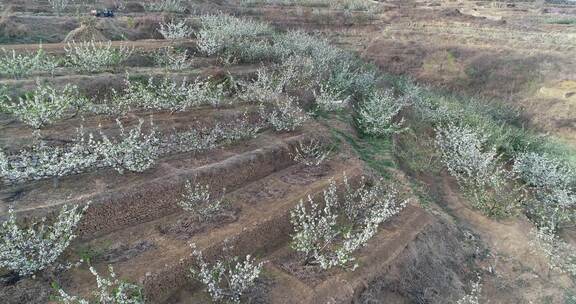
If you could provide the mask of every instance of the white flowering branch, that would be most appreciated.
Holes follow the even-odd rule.
[[[218,260],[210,265],[204,259],[201,251],[197,250],[194,244],[192,244],[193,252],[197,262],[197,268],[191,268],[190,270],[193,277],[202,283],[214,301],[219,301],[226,300],[235,303],[239,303],[242,297],[250,288],[254,286],[255,280],[259,277],[262,270],[263,263],[261,262],[256,264],[249,254],[243,260],[238,257],[229,258],[224,260]]]
[[[16,272],[21,276],[26,276],[34,274],[53,264],[76,236],[74,231],[88,205],[83,208],[76,206],[70,208],[64,206],[52,225],[47,225],[45,217],[39,222],[33,223],[26,228],[20,227],[18,224],[13,210],[9,208],[7,220],[0,227],[0,267]]]

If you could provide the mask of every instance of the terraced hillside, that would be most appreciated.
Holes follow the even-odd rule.
[[[571,303],[576,300],[575,265],[576,178],[571,126],[550,121],[555,109],[536,102],[541,99],[558,106],[573,96],[555,92],[555,84],[568,88],[572,74],[557,72],[570,70],[574,27],[551,22],[541,28],[542,14],[570,15],[572,4],[487,1],[448,1],[288,0],[194,1],[160,0],[156,1],[3,1],[0,23],[0,169],[0,296],[6,303],[526,303]],[[114,11],[115,17],[89,17],[90,9]],[[569,121],[573,112],[562,112]]]

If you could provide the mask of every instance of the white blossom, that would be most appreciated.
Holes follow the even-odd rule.
[[[505,216],[514,213],[524,196],[523,188],[515,184],[515,174],[505,169],[494,147],[487,147],[487,137],[472,128],[450,124],[445,127],[436,129],[436,144],[439,148],[441,153],[441,160],[446,166],[451,176],[455,177],[461,188],[476,207],[491,216]]]
[[[81,298],[77,296],[72,296],[68,294],[62,289],[58,288],[58,294],[55,298],[59,303],[70,304],[88,304],[92,303],[107,304],[142,304],[145,302],[142,292],[142,288],[137,285],[120,280],[114,272],[113,266],[109,265],[108,268],[109,274],[109,278],[100,276],[91,265],[89,269],[91,273],[95,276],[97,285],[97,290],[93,291],[93,298],[87,299]]]
[[[212,193],[211,193],[209,185],[193,184],[188,180],[185,184],[185,192],[182,200],[178,202],[178,205],[196,217],[200,222],[209,221],[222,212],[224,208],[229,205],[221,198],[214,198]],[[221,190],[224,194],[225,189]]]
[[[183,20],[177,23],[173,20],[168,23],[161,22],[159,31],[162,36],[166,39],[174,40],[179,39],[184,39],[189,37],[192,33],[191,28],[187,25],[185,21]]]
[[[261,274],[263,263],[261,262],[256,264],[251,256],[247,255],[244,260],[236,257],[216,261],[210,265],[204,259],[201,251],[196,250],[194,243],[191,247],[194,249],[193,254],[196,257],[198,269],[192,268],[190,270],[194,278],[202,283],[214,301],[219,301],[226,300],[235,303],[239,303],[243,294],[253,286],[255,281]]]
[[[14,116],[19,120],[32,127],[37,129],[62,119],[73,114],[88,103],[87,99],[79,94],[77,86],[66,85],[65,88],[57,89],[45,84],[38,83],[36,89],[23,97],[19,97],[18,102],[13,103],[9,98],[5,98],[0,103],[0,110],[7,112]]]
[[[547,227],[543,227],[539,229],[535,229],[531,231],[532,239],[530,244],[535,251],[544,255],[548,260],[550,269],[569,274],[573,277],[576,277],[576,248],[568,243],[562,240],[556,235],[555,236],[554,231]]]
[[[399,202],[395,191],[385,191],[381,180],[371,188],[361,187],[354,191],[347,182],[345,182],[347,191],[342,201],[338,198],[336,184],[333,180],[324,192],[324,207],[322,208],[309,197],[308,202],[309,209],[303,201],[291,212],[291,221],[295,230],[292,236],[292,247],[297,251],[303,254],[305,258],[305,264],[317,264],[323,269],[328,269],[337,266],[346,267],[350,265],[353,270],[357,267],[353,253],[365,245],[377,232],[380,225],[391,217],[399,213],[405,207],[406,202]],[[342,221],[342,214],[346,217],[351,228],[344,232],[337,227]]]
[[[0,227],[0,267],[8,269],[17,273],[22,276],[26,276],[31,275],[55,263],[58,258],[76,236],[74,231],[88,205],[82,209],[77,206],[69,207],[63,206],[55,221],[52,225],[47,225],[45,218],[38,222],[33,223],[25,228],[18,225],[13,209],[8,209],[8,218]]]
[[[402,130],[404,122],[402,118],[400,121],[394,121],[405,104],[403,101],[395,97],[391,91],[381,91],[373,94],[362,100],[358,106],[357,113],[357,123],[362,131],[367,134],[377,136],[384,136],[396,133]]]
[[[117,65],[129,58],[133,51],[133,49],[125,46],[113,47],[111,42],[98,42],[90,41],[88,42],[82,42],[78,43],[74,42],[68,44],[67,48],[65,48],[68,65],[79,71],[88,72],[98,72]]]
[[[306,166],[311,167],[318,166],[322,164],[330,156],[331,150],[327,149],[322,144],[320,141],[314,139],[306,143],[304,142],[299,142],[295,148],[295,152],[293,154],[293,160]]]

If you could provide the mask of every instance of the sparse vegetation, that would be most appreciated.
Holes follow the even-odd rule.
[[[299,107],[291,97],[287,97],[276,101],[272,104],[267,106],[268,105],[260,104],[260,113],[261,117],[271,124],[274,129],[281,132],[289,131],[293,131],[302,125],[308,119],[308,115]]]
[[[167,23],[161,22],[159,31],[162,36],[166,39],[174,40],[179,39],[183,39],[187,38],[191,36],[192,32],[191,28],[188,26],[184,20],[182,20],[176,23],[173,19],[171,22]]]
[[[342,200],[338,197],[336,184],[333,180],[323,194],[323,208],[309,196],[307,205],[302,201],[291,213],[291,221],[294,227],[293,241],[292,245],[295,250],[303,255],[305,265],[316,265],[325,270],[336,266],[356,268],[354,252],[365,245],[377,232],[379,226],[384,222],[401,211],[407,202],[400,202],[395,191],[386,191],[382,180],[370,188],[361,187],[357,190],[353,190],[346,181],[347,192]],[[341,229],[341,225],[348,227],[347,229]],[[359,203],[361,207],[355,207]]]
[[[441,160],[446,166],[450,174],[455,177],[462,190],[478,209],[490,216],[507,216],[516,212],[523,198],[523,191],[515,186],[513,174],[506,170],[500,160],[495,148],[486,147],[487,138],[471,128],[453,125],[449,125],[445,128],[436,129],[436,142],[441,152]]]
[[[75,237],[74,231],[87,207],[81,208],[77,206],[69,207],[63,206],[60,212],[52,225],[46,225],[46,217],[38,222],[31,223],[28,227],[21,227],[17,222],[13,209],[9,209],[7,220],[3,222],[0,228],[0,267],[17,273],[21,276],[27,276],[32,275],[54,264]]]
[[[71,1],[69,0],[48,0],[48,2],[52,8],[55,14],[59,16],[66,10],[69,5]]]
[[[145,7],[148,11],[157,12],[181,13],[185,12],[187,8],[184,0],[160,0],[158,1],[153,1],[146,3]]]
[[[377,136],[384,136],[393,134],[402,131],[403,120],[398,121],[394,121],[403,107],[405,106],[405,102],[399,99],[394,97],[390,91],[386,91],[376,93],[366,98],[358,105],[356,122],[362,132],[368,135]]]
[[[172,46],[159,49],[154,55],[154,59],[158,65],[166,69],[171,71],[175,71],[187,69],[192,66],[192,62],[189,57],[188,50],[186,49],[182,50]]]
[[[221,301],[225,300],[235,303],[239,303],[243,295],[255,284],[255,280],[259,277],[262,270],[263,263],[255,263],[254,259],[248,254],[244,259],[235,257],[218,260],[211,264],[209,264],[204,260],[202,252],[196,249],[195,245],[192,245],[194,258],[196,258],[197,268],[190,268],[192,276],[203,284],[214,301]]]
[[[209,185],[193,184],[188,180],[185,185],[185,192],[182,200],[177,204],[185,210],[189,212],[202,222],[209,221],[222,212],[222,211],[228,204],[221,198],[218,199],[214,198]],[[224,188],[221,192],[225,192]]]
[[[105,304],[141,304],[145,303],[141,287],[137,285],[120,280],[115,273],[113,267],[108,265],[109,278],[103,277],[98,273],[94,267],[90,266],[89,270],[96,277],[97,289],[93,293],[93,297],[89,299],[82,298],[78,296],[71,296],[62,289],[55,286],[58,295],[54,298],[60,303],[69,304],[88,304],[92,303]]]
[[[50,0],[46,3],[12,3],[0,18],[0,38],[8,43],[47,41],[50,54],[61,54],[63,35],[78,24],[78,18],[45,16],[50,4],[62,3],[56,13],[77,11],[96,15],[65,37],[69,43],[62,58],[24,51],[34,46],[8,46],[0,60],[0,111],[0,201],[26,215],[53,212],[56,219],[29,223],[27,217],[15,218],[16,211],[5,209],[0,234],[0,292],[8,302],[127,303],[159,302],[273,302],[296,295],[295,302],[341,301],[331,291],[342,280],[353,289],[337,292],[363,302],[382,302],[393,288],[399,301],[412,302],[424,301],[475,304],[481,302],[571,302],[576,276],[576,259],[572,242],[576,213],[576,164],[569,104],[575,96],[569,54],[576,46],[571,26],[544,25],[556,16],[567,16],[572,8],[521,0],[474,4],[449,1],[408,1],[399,5],[368,0],[240,0],[244,8],[219,1],[149,0],[142,2],[107,1],[102,7],[73,0]],[[89,262],[98,286],[88,291],[89,270],[67,271],[76,257]],[[56,208],[88,199],[98,202],[89,210],[75,207]],[[485,283],[492,292],[482,293],[482,283],[469,275],[490,272]],[[225,240],[238,237],[237,247],[229,256]],[[336,173],[346,170],[354,175],[335,183]],[[51,280],[56,293],[50,300],[44,290]],[[551,273],[537,273],[547,258]],[[532,239],[524,238],[531,227],[523,215],[535,225]],[[545,106],[564,112],[552,119]],[[189,241],[199,242],[201,250],[189,251]],[[420,83],[393,74],[414,74]],[[186,273],[197,281],[184,288]],[[411,196],[420,199],[402,212]],[[141,283],[143,287],[120,280],[121,276]],[[514,254],[527,252],[531,244],[536,256]],[[554,129],[567,141],[554,140]],[[120,11],[120,18],[101,18]],[[108,265],[108,277],[97,273]],[[551,77],[557,69],[567,77]],[[110,38],[127,42],[96,42]],[[274,26],[259,21],[274,18]],[[135,55],[130,45],[142,47]],[[492,15],[494,6],[505,10]],[[137,117],[150,118],[150,126]],[[40,78],[34,88],[31,76]],[[81,238],[74,239],[75,226]],[[219,7],[227,13],[213,13]]]
[[[51,124],[68,116],[72,116],[76,113],[88,103],[88,99],[80,95],[76,86],[67,85],[62,89],[56,89],[47,84],[38,83],[35,91],[27,94],[23,97],[19,97],[18,102],[12,102],[10,98],[6,96],[0,103],[0,111],[9,113],[18,120],[36,129]]]
[[[17,54],[16,51],[9,52],[2,48],[3,54],[0,58],[0,74],[4,75],[8,75],[16,79],[18,79],[29,75],[33,72],[45,71],[53,74],[59,63],[53,58],[47,56],[41,47],[40,47],[36,53],[29,53]]]
[[[543,254],[549,260],[549,268],[563,273],[567,273],[576,279],[576,248],[561,239],[551,230],[545,227],[531,232],[532,236],[531,244],[537,252]]]
[[[293,160],[308,167],[313,167],[318,166],[325,162],[330,156],[331,150],[327,149],[320,141],[314,139],[308,142],[301,142],[295,147],[295,151],[293,156]]]
[[[83,72],[99,72],[109,68],[116,67],[122,62],[129,58],[133,51],[133,49],[125,46],[113,47],[111,42],[100,42],[88,41],[90,42],[69,43],[66,49],[67,64],[77,70]]]

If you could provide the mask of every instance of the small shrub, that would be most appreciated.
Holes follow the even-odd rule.
[[[291,221],[294,227],[294,233],[292,237],[292,246],[298,252],[304,255],[304,264],[311,265],[318,265],[323,269],[328,269],[337,266],[346,267],[352,264],[352,270],[357,267],[353,253],[366,244],[377,232],[379,226],[388,219],[401,211],[407,202],[399,203],[396,193],[392,191],[383,194],[383,186],[379,185],[369,189],[361,188],[357,191],[353,190],[346,182],[347,191],[345,195],[344,202],[340,202],[337,192],[336,184],[333,180],[324,192],[324,206],[322,210],[319,204],[308,198],[308,209],[303,200],[291,213]],[[347,213],[353,208],[359,209],[361,213]],[[359,199],[363,199],[362,206],[354,207]],[[340,229],[342,222],[348,228],[344,230]]]
[[[184,39],[190,37],[192,32],[191,28],[187,25],[185,21],[183,20],[177,23],[173,21],[166,23],[161,22],[159,32],[165,39],[173,40],[180,39]]]
[[[456,304],[479,304],[480,302],[479,298],[482,292],[482,286],[480,276],[476,282],[472,282],[472,287],[470,293],[466,295],[462,298],[457,301]]]
[[[21,276],[26,276],[31,275],[46,268],[54,263],[75,237],[74,231],[87,207],[80,209],[77,205],[70,208],[64,205],[55,221],[52,225],[47,225],[45,217],[39,222],[32,223],[29,227],[25,228],[19,227],[13,210],[9,208],[7,220],[0,227],[0,267],[16,272]]]
[[[243,259],[236,257],[219,260],[210,265],[204,259],[201,251],[196,250],[195,246],[192,245],[194,255],[196,259],[198,269],[192,268],[190,269],[192,276],[203,284],[214,301],[220,301],[225,300],[235,303],[239,303],[243,295],[255,284],[255,280],[260,276],[263,264],[261,263],[256,264],[249,254]]]
[[[283,94],[285,87],[288,83],[288,79],[280,76],[265,68],[259,68],[257,71],[257,76],[256,80],[246,83],[240,83],[242,90],[239,97],[243,100],[251,102],[271,102],[279,100],[283,98],[284,94]]]
[[[441,160],[446,166],[450,175],[455,177],[460,187],[475,206],[489,216],[505,216],[515,213],[524,195],[523,189],[514,182],[515,176],[504,168],[494,148],[486,148],[487,137],[470,128],[452,125],[436,129],[436,143],[441,153]]]
[[[402,131],[404,120],[397,122],[395,120],[397,116],[406,103],[394,97],[392,92],[388,91],[384,91],[382,92],[376,93],[361,101],[356,110],[356,122],[362,132],[369,135],[376,136],[386,136]]]
[[[66,9],[69,5],[70,4],[70,0],[48,0],[48,2],[56,15],[60,16]]]
[[[201,129],[193,129],[189,131],[180,132],[171,136],[166,144],[166,150],[174,152],[202,152],[213,149],[217,147],[233,143],[243,139],[254,138],[262,128],[259,122],[253,123],[249,121],[245,113],[242,117],[234,119],[225,124],[219,123],[210,128],[206,127]]]
[[[98,72],[108,68],[117,66],[124,61],[129,58],[133,51],[130,47],[122,46],[117,48],[113,47],[111,42],[106,42],[108,43],[91,41],[89,42],[82,42],[78,43],[74,42],[68,44],[68,46],[65,50],[68,64],[79,71],[86,72]]]
[[[192,66],[192,62],[189,58],[188,49],[181,50],[171,46],[159,49],[154,55],[154,59],[157,65],[161,66],[168,70],[174,71],[187,69]]]
[[[98,163],[99,155],[97,151],[98,143],[94,140],[92,135],[86,138],[82,127],[77,132],[76,139],[69,145],[62,147],[55,147],[49,146],[41,141],[34,144],[30,149],[23,149],[16,154],[8,155],[1,153],[0,162],[0,174],[8,183],[18,183],[30,180],[37,180],[50,177],[58,177],[82,172]]]
[[[134,172],[142,172],[151,167],[159,156],[159,140],[156,131],[152,130],[149,134],[142,133],[143,120],[140,120],[139,125],[126,132],[126,131],[119,120],[116,120],[120,129],[120,135],[116,140],[112,140],[107,136],[101,132],[102,140],[98,148],[99,152],[103,160],[104,165],[109,166],[115,169],[121,174],[126,170]]]
[[[312,140],[307,143],[301,142],[296,146],[294,155],[293,156],[293,160],[308,167],[313,167],[321,165],[325,161],[329,158],[331,151],[325,148],[322,143],[317,140]]]
[[[157,12],[184,13],[187,8],[184,0],[160,0],[157,2],[149,2],[144,6],[148,11]]]
[[[261,122],[250,122],[246,114],[225,124],[217,124],[213,127],[200,130],[183,131],[161,138],[153,128],[148,134],[142,131],[143,120],[140,124],[127,132],[118,121],[121,132],[119,136],[115,138],[108,137],[100,130],[101,140],[96,140],[93,134],[85,135],[83,128],[78,129],[76,138],[69,144],[62,146],[48,146],[45,142],[41,141],[29,148],[23,149],[17,153],[8,155],[0,150],[0,176],[8,183],[18,183],[31,180],[37,180],[52,177],[57,177],[84,172],[92,168],[112,167],[122,174],[126,170],[137,172],[141,172],[152,166],[157,158],[162,155],[178,152],[203,151],[244,139],[255,137],[262,128]]]
[[[132,81],[127,77],[125,81],[125,87],[122,94],[115,94],[109,107],[111,107],[110,112],[123,113],[127,111],[132,107],[137,108],[164,110],[169,110],[172,112],[184,111],[191,107],[208,104],[214,106],[222,105],[225,95],[223,84],[212,84],[210,79],[204,81],[197,79],[193,82],[189,82],[185,79],[181,82],[177,82],[167,77],[159,81],[150,76],[147,82],[136,82]]]
[[[316,104],[317,104],[319,108],[325,111],[334,111],[339,110],[345,108],[348,104],[351,98],[350,96],[346,96],[344,91],[339,89],[321,84],[318,93],[314,92]]]
[[[262,55],[255,56],[254,53],[261,53],[265,50],[269,50],[262,44],[257,42],[262,35],[267,35],[273,32],[271,28],[265,23],[244,19],[237,18],[226,14],[219,14],[215,15],[206,15],[201,17],[201,29],[196,33],[198,49],[207,56],[219,55],[225,58],[234,57],[240,58],[252,56],[256,58],[262,57]],[[251,50],[247,54],[245,50]]]
[[[9,113],[14,116],[20,121],[32,127],[37,129],[62,119],[83,107],[88,103],[87,99],[80,95],[76,86],[67,85],[62,89],[57,89],[45,84],[39,83],[35,91],[20,98],[17,103],[12,103],[9,98],[5,98],[4,102],[0,104],[0,110]]]
[[[536,223],[540,227],[545,227],[552,231],[556,231],[564,226],[569,225],[576,219],[576,200],[575,175],[573,169],[566,164],[548,155],[543,155],[532,152],[527,153],[523,153],[516,157],[514,164],[513,169],[526,183],[533,194],[533,198],[528,200],[528,214]]]
[[[260,105],[260,114],[262,118],[272,125],[275,131],[286,132],[293,131],[303,125],[308,118],[308,116],[295,102],[291,97],[286,97],[273,103],[270,110],[266,110],[266,106],[263,104]]]
[[[531,231],[532,237],[533,237],[530,244],[534,250],[545,255],[548,260],[550,269],[558,271],[562,273],[567,273],[576,279],[576,248],[566,242],[562,241],[559,237],[554,234],[554,232],[546,227],[536,230]]]
[[[211,194],[209,185],[196,184],[193,186],[191,182],[187,181],[185,185],[185,193],[182,200],[177,204],[186,211],[190,212],[193,215],[201,222],[209,221],[221,213],[228,204],[221,199],[223,198],[215,199]],[[224,190],[221,192],[225,192],[225,188]]]
[[[53,74],[59,63],[54,59],[46,56],[41,46],[35,54],[17,54],[14,50],[10,53],[3,49],[3,56],[0,57],[0,74],[7,75],[17,79],[27,76],[36,71],[46,71]]]
[[[97,289],[93,293],[93,297],[89,299],[85,299],[77,296],[72,296],[68,294],[62,289],[55,286],[58,294],[55,298],[56,302],[67,304],[88,304],[92,303],[107,304],[141,304],[145,303],[141,287],[118,279],[111,265],[109,265],[108,268],[109,274],[109,278],[100,276],[92,266],[89,268],[91,273],[95,276],[97,284]]]

